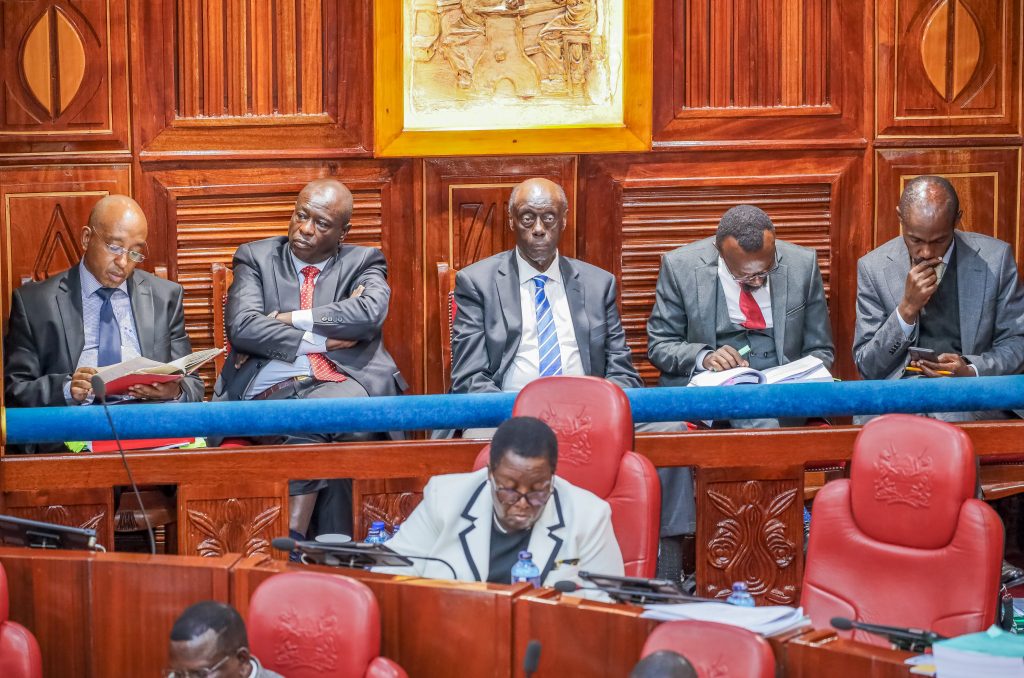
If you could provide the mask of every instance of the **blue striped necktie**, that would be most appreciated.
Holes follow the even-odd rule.
[[[116,288],[101,287],[94,293],[102,299],[102,303],[99,315],[98,330],[98,343],[97,364],[98,368],[119,363],[122,361],[120,328],[114,313],[111,296],[116,292]]]
[[[545,284],[549,278],[544,275],[538,275],[532,278],[535,285],[535,303],[539,352],[539,375],[543,377],[561,375],[562,369],[558,337],[552,311],[545,293]]]

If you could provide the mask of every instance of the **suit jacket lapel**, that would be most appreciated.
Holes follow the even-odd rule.
[[[590,334],[590,325],[585,306],[585,290],[579,279],[579,274],[565,257],[559,256],[559,267],[573,323],[573,327],[584,374],[591,375]]]
[[[142,276],[133,275],[129,280],[128,285],[129,296],[137,335],[139,342],[141,355],[152,358],[155,354],[155,311],[151,288]]]
[[[497,374],[501,375],[505,373],[515,356],[521,339],[522,327],[520,281],[514,248],[498,268],[495,283],[499,303],[506,325],[506,342]]]
[[[340,249],[334,258],[328,262],[317,278],[314,290],[313,306],[316,307],[330,304],[347,296],[340,288],[342,281],[342,250]]]
[[[84,348],[84,332],[80,274],[78,266],[74,266],[65,273],[60,285],[56,300],[63,328],[68,361],[73,372]]]
[[[788,267],[781,262],[781,255],[777,253],[777,271],[770,275],[770,298],[772,307],[773,327],[773,335],[777,358],[781,365],[786,359],[784,348],[788,299]]]
[[[986,268],[977,251],[973,249],[957,234],[955,249],[958,301],[960,324],[960,333],[962,352],[969,355],[975,353],[975,341],[980,320],[981,310],[985,307],[986,281]]]
[[[896,308],[903,296],[906,280],[910,270],[910,260],[908,252],[902,242],[898,242],[899,247],[890,255],[890,264],[886,266],[884,274],[891,297],[890,302],[892,309]]]
[[[564,541],[560,535],[555,533],[565,527],[558,489],[555,489],[544,511],[533,529],[529,545],[533,560],[541,569],[541,582],[543,582],[554,567],[562,545]]]
[[[717,254],[704,262],[705,266],[700,267],[695,270],[696,280],[697,306],[702,312],[702,317],[696,327],[698,334],[697,340],[712,347],[717,347],[717,327],[719,286],[718,273],[718,259]]]
[[[266,308],[267,312],[299,309],[299,280],[296,274],[287,238],[282,244],[274,258],[275,279],[271,281],[264,280],[265,289],[272,288],[276,293],[276,308]],[[274,303],[274,295],[267,292],[268,305]]]
[[[487,483],[485,479],[474,491],[462,512],[461,517],[468,521],[468,525],[459,533],[459,538],[466,561],[476,581],[485,581],[489,573],[490,557],[490,538],[493,507],[490,494],[487,490]],[[477,525],[477,519],[481,519],[481,524]]]

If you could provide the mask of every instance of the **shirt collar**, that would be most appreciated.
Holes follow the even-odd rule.
[[[518,269],[520,284],[524,284],[538,275],[542,274],[548,277],[548,282],[554,281],[561,284],[562,280],[560,268],[560,256],[557,251],[553,260],[549,267],[541,273],[524,259],[516,246],[514,251]]]
[[[316,264],[310,264],[302,261],[292,253],[289,247],[289,253],[296,273],[299,278],[303,278],[301,271],[308,266],[314,266],[322,273],[324,269],[333,258],[333,257]]]
[[[83,260],[79,265],[81,287],[83,298],[87,298],[94,294],[99,289],[103,286],[88,269],[85,265]],[[120,290],[127,295],[127,277],[116,289]]]
[[[946,251],[942,257],[942,263],[948,266],[951,257],[955,246],[956,238],[954,237]]]

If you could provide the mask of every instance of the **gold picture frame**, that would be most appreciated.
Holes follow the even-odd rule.
[[[478,94],[473,102],[455,104],[469,109],[473,120],[502,120],[502,115],[480,114],[491,103],[509,118],[521,104],[524,120],[541,107],[535,102],[547,102],[547,110],[555,111],[559,104],[548,92],[568,91],[562,98],[586,99],[588,107],[608,118],[564,124],[551,120],[516,127],[498,124],[494,127],[445,127],[443,111],[424,124],[420,118],[413,118],[422,98],[413,98],[412,75],[417,62],[430,60],[449,69],[450,89],[475,87],[478,73],[458,71],[458,58],[450,53],[474,40],[500,57],[495,59],[507,68],[509,58],[525,61],[532,50],[532,62],[544,62],[543,47],[558,57],[570,51],[538,44],[537,32],[551,44],[553,38],[568,41],[581,32],[565,18],[567,10],[538,30],[534,20],[531,49],[526,49],[524,17],[539,16],[541,21],[565,7],[586,4],[569,0],[376,0],[374,20],[375,53],[374,74],[375,157],[411,157],[508,154],[537,154],[644,151],[651,148],[652,118],[652,44],[653,0],[593,0],[605,7],[614,6],[621,15],[621,27],[614,27],[617,42],[601,38],[602,54],[614,53],[616,60],[607,70],[614,94],[605,96],[610,103],[603,108],[590,105],[591,95],[578,93],[580,78],[564,77],[553,67],[554,78],[532,76],[536,98],[528,99],[517,91],[501,98]],[[485,24],[464,20],[466,6],[482,7]],[[439,9],[423,21],[413,12],[425,6],[429,12]],[[492,88],[512,86],[502,73]],[[487,60],[478,52],[469,62],[476,66]],[[565,110],[584,110],[587,106],[566,106]],[[446,50],[443,58],[428,50]],[[584,48],[576,48],[573,53],[577,58]],[[585,49],[599,49],[588,42]],[[487,10],[497,17],[492,23]],[[425,39],[416,31],[427,31]],[[537,82],[548,89],[536,89]],[[540,73],[540,67],[527,65]]]

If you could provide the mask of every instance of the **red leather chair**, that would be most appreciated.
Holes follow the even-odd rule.
[[[20,624],[9,620],[9,608],[8,585],[4,568],[0,564],[0,676],[7,678],[42,678],[42,662],[40,648],[35,638],[30,631]]]
[[[708,622],[688,621],[662,622],[649,636],[642,649],[641,659],[657,651],[668,650],[673,651],[683,656],[692,664],[700,678],[775,678],[775,659],[770,645],[762,636],[738,627]]]
[[[626,576],[654,577],[659,539],[660,505],[660,484],[655,468],[647,458],[632,451],[634,432],[630,404],[621,388],[602,378],[558,376],[535,380],[522,389],[515,401],[512,416],[534,416],[546,422],[555,431],[559,443],[558,476],[593,493],[608,502],[611,508],[613,528],[623,556]],[[488,465],[490,449],[489,445],[478,456],[474,468],[478,469]]]
[[[348,577],[307,572],[276,574],[261,584],[251,597],[247,625],[251,651],[265,667],[290,678],[318,678],[325,675],[340,678],[407,678],[406,672],[395,662],[380,656],[380,621],[377,601],[368,586]]]
[[[985,630],[995,622],[1003,545],[1003,526],[996,512],[974,497],[976,469],[971,441],[963,431],[953,425],[918,416],[898,414],[880,417],[867,423],[856,439],[848,480],[836,480],[824,485],[815,499],[802,590],[802,606],[817,628],[829,628],[831,618],[838,616],[871,623],[929,629],[950,636]],[[852,638],[884,646],[886,639],[854,630]]]

